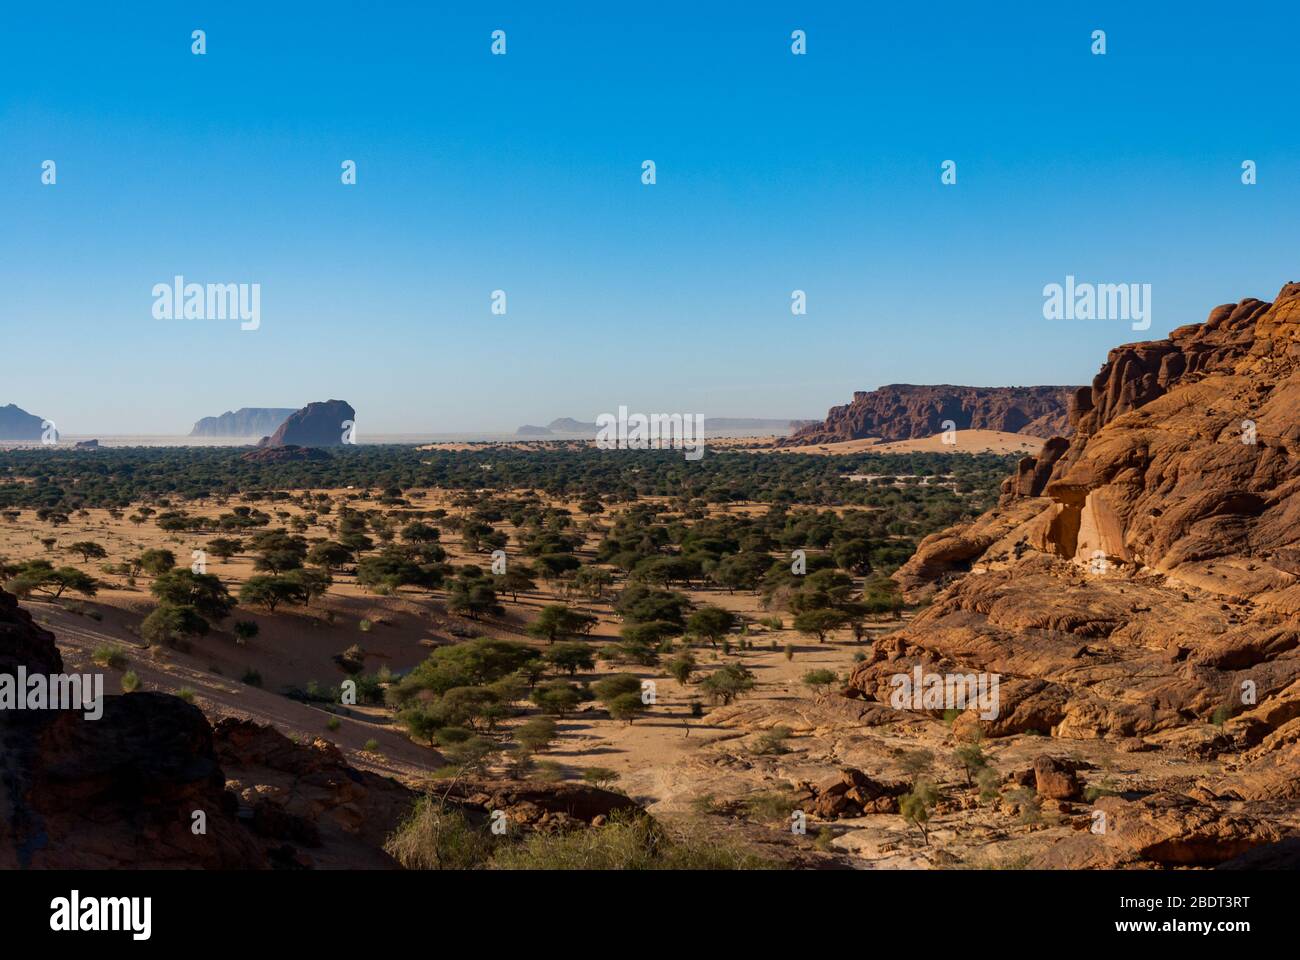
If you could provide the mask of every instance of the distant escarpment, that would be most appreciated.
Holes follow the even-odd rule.
[[[314,402],[291,414],[271,436],[261,438],[258,447],[280,447],[291,445],[306,447],[319,447],[340,446],[350,442],[355,422],[355,410],[348,402],[336,400]]]
[[[196,422],[189,437],[226,438],[260,437],[270,435],[282,425],[289,416],[296,412],[294,408],[241,408],[235,411],[228,411],[216,417],[205,417]]]
[[[870,391],[855,392],[852,403],[831,408],[825,421],[805,426],[777,443],[781,446],[796,446],[872,438],[888,442],[930,437],[952,428],[1019,433],[1042,438],[1069,434],[1068,401],[1081,388],[1068,386],[991,387],[895,384]]]
[[[0,408],[0,441],[39,442],[42,438],[42,418],[31,414],[11,403]]]

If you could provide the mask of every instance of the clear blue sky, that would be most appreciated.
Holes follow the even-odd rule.
[[[293,406],[334,396],[356,405],[360,433],[488,431],[618,409],[737,416],[819,416],[857,390],[895,381],[1000,384],[1089,382],[1110,347],[1203,319],[1213,304],[1273,293],[1300,274],[1300,166],[1294,5],[1254,4],[1200,11],[1176,3],[889,4],[697,3],[296,4],[250,3],[6,4],[0,15],[0,399],[56,420],[65,434],[185,432],[196,418],[241,406]],[[1155,322],[1147,335],[1122,321],[1044,321],[1041,289],[1069,274],[1101,282],[1151,282]],[[263,327],[247,333],[231,322],[153,320],[150,289],[178,273],[199,282],[259,281]],[[489,293],[502,287],[510,300],[505,318],[489,313]],[[793,288],[808,291],[809,315],[790,315]],[[490,56],[489,34],[505,28],[509,54]],[[1240,185],[1243,159],[1258,161],[1259,185]],[[807,30],[808,55],[791,56],[789,33]],[[1094,28],[1108,31],[1107,56],[1088,53]],[[342,160],[358,162],[358,185],[339,184]],[[939,184],[943,160],[958,162],[958,185]],[[194,28],[207,30],[207,56],[189,53]],[[41,186],[40,163],[57,161],[58,185]],[[640,184],[642,160],[657,161],[658,185]]]

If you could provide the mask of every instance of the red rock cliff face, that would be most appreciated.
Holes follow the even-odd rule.
[[[1271,304],[1252,299],[1214,309],[1205,323],[1176,329],[1167,339],[1113,349],[1091,388],[1072,399],[1073,439],[1052,439],[1008,479],[1000,506],[974,521],[929,537],[895,577],[911,599],[933,594],[933,603],[854,672],[852,684],[871,698],[880,692],[883,677],[914,661],[1002,674],[1003,712],[985,731],[996,736],[1032,729],[1064,737],[1116,737],[1157,733],[1230,713],[1224,737],[1239,747],[1300,741],[1300,344],[1300,284],[1288,284]],[[1242,700],[1247,680],[1259,706]]]
[[[1165,340],[1121,346],[1112,351],[1089,391],[1081,391],[1071,410],[1077,433],[1070,444],[1049,443],[1037,458],[1027,458],[1004,486],[1003,503],[1040,495],[1051,501],[1029,541],[1035,548],[1081,562],[1099,558],[1178,576],[1181,581],[1241,599],[1288,586],[1300,568],[1295,542],[1300,538],[1300,502],[1293,495],[1300,478],[1295,453],[1300,434],[1300,382],[1295,371],[1300,358],[1300,285],[1286,286],[1273,304],[1252,299],[1214,309],[1205,323],[1180,327]]]
[[[868,438],[894,441],[933,436],[944,431],[946,421],[952,421],[957,429],[991,430],[1042,437],[1069,434],[1068,402],[1080,388],[1061,386],[1003,387],[990,388],[944,385],[895,384],[867,392],[856,392],[851,404],[832,408],[824,422],[803,427],[777,445],[794,446]]]

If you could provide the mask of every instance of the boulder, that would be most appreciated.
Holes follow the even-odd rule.
[[[331,400],[322,402],[313,402],[293,413],[268,437],[263,437],[257,446],[264,447],[283,447],[289,445],[304,447],[323,447],[340,446],[344,444],[356,417],[354,408],[345,401]]]
[[[1035,780],[1035,788],[1040,797],[1056,800],[1078,800],[1082,794],[1082,789],[1074,770],[1068,763],[1046,755],[1042,755],[1036,758],[1033,768]]]

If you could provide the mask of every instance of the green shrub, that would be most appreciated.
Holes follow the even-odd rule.
[[[719,837],[716,833],[699,829],[692,831],[680,827],[674,832],[668,831],[648,816],[618,812],[605,825],[556,835],[532,834],[518,844],[500,848],[489,864],[492,869],[521,870],[717,870],[774,869],[780,866]]]
[[[126,654],[119,645],[103,644],[95,648],[92,654],[92,659],[96,664],[108,668],[121,670],[125,668],[128,662]]]
[[[425,870],[465,870],[483,868],[487,863],[494,848],[488,831],[472,827],[460,811],[428,796],[418,799],[411,812],[384,844],[384,850],[406,869]]]

